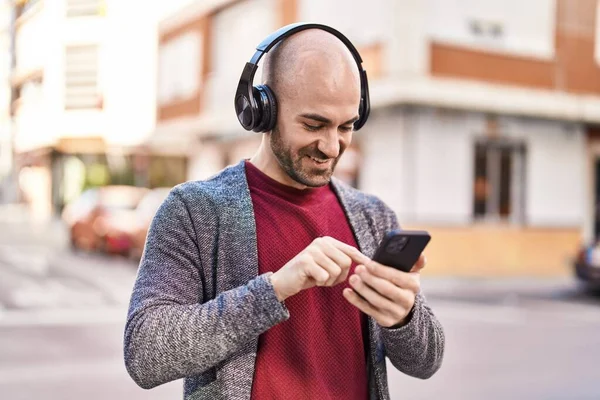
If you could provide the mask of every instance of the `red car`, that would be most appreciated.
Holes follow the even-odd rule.
[[[137,226],[136,219],[136,208],[148,189],[130,186],[106,186],[85,190],[79,198],[65,207],[62,215],[63,219],[69,226],[71,244],[73,248],[89,251],[100,251],[108,253],[128,255],[132,245],[132,234]]]

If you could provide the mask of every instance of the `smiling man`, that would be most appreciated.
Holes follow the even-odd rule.
[[[272,127],[265,128],[260,147],[250,160],[244,160],[206,181],[189,182],[174,188],[155,216],[151,226],[132,297],[125,334],[125,362],[131,377],[146,389],[184,377],[186,399],[389,399],[385,359],[386,355],[397,369],[416,378],[428,378],[440,368],[444,350],[444,331],[420,292],[419,273],[425,263],[423,255],[409,274],[369,260],[385,233],[398,228],[395,214],[379,199],[350,188],[332,177],[337,162],[351,142],[355,124],[366,117],[364,103],[365,95],[357,62],[348,46],[328,30],[314,28],[303,26],[284,38],[266,56],[263,75],[263,111],[250,115],[238,114],[243,125],[257,117],[273,118]]]

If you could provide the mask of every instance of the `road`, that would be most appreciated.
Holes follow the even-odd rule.
[[[173,382],[148,391],[138,388],[127,375],[122,360],[122,336],[127,304],[136,272],[136,264],[124,259],[72,253],[64,245],[64,231],[58,230],[30,232],[18,224],[0,226],[0,398],[5,399],[178,399],[182,398],[182,382]],[[485,279],[473,280],[423,277],[423,288],[432,307],[445,327],[447,344],[444,364],[439,372],[430,379],[424,381],[408,377],[388,366],[392,399],[600,399],[600,298],[580,291],[570,279],[537,280],[531,279]]]
[[[128,301],[136,272],[136,264],[128,260],[97,255],[73,254],[65,245],[65,231],[58,229],[44,230],[24,228],[13,224],[0,230],[0,398],[8,400],[43,398],[52,399],[150,399],[182,399],[182,382],[174,382],[149,391],[137,387],[127,374],[122,359],[122,338]]]
[[[509,280],[485,287],[488,282],[475,280],[455,285],[454,290],[430,291],[430,303],[444,326],[447,343],[444,364],[438,373],[428,380],[420,381],[394,373],[391,382],[392,398],[461,400],[474,399],[600,399],[600,334],[600,298],[581,291],[569,280],[554,282],[544,282]],[[425,278],[424,287],[426,291],[428,282]]]

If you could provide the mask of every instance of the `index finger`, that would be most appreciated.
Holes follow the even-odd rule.
[[[338,249],[351,258],[354,262],[358,264],[362,264],[366,265],[367,263],[371,262],[371,259],[365,255],[358,249],[352,246],[333,238],[330,238],[333,245]]]

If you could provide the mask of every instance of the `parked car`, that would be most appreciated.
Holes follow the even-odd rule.
[[[171,187],[163,187],[150,190],[143,198],[138,205],[136,209],[136,225],[132,233],[132,242],[130,256],[136,259],[140,259],[143,252],[149,227],[158,209],[168,195],[171,190]]]
[[[149,189],[130,186],[116,185],[89,189],[83,192],[79,198],[65,207],[62,216],[69,228],[72,248],[90,251],[98,251],[115,254],[129,255],[132,243],[131,237],[133,230],[137,228],[136,208]]]
[[[600,240],[595,243],[581,248],[574,263],[575,275],[579,280],[591,289],[596,290],[600,290]]]

